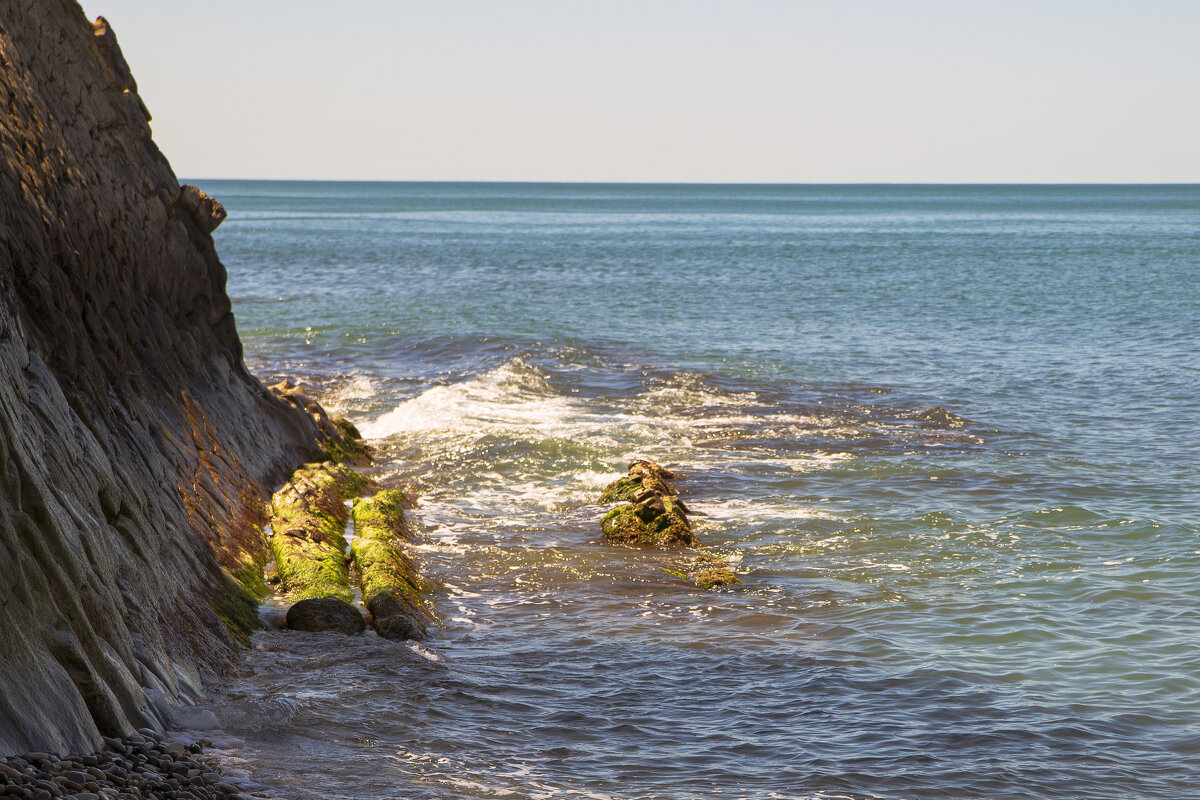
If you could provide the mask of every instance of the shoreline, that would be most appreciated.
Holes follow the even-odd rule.
[[[250,800],[249,788],[258,786],[251,781],[228,774],[218,758],[207,752],[213,743],[205,738],[195,742],[186,742],[144,727],[136,733],[119,739],[103,736],[104,748],[96,753],[59,756],[43,752],[26,753],[20,756],[0,757],[0,795],[38,800],[65,798],[72,800],[105,800],[117,792],[119,797],[160,798],[167,800]]]

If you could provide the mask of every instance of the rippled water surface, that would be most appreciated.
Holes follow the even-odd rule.
[[[302,377],[377,445],[377,478],[420,495],[412,516],[441,624],[425,644],[269,631],[258,634],[244,674],[215,691],[214,708],[225,730],[241,738],[253,778],[284,798],[1183,798],[1200,796],[1200,347],[1200,187],[765,187],[203,182],[232,214],[217,234],[249,365],[264,378]],[[599,543],[599,490],[637,456],[673,466],[703,542],[734,563],[744,585],[702,593],[663,571],[664,556]]]

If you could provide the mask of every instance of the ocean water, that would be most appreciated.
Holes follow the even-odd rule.
[[[420,495],[411,517],[441,623],[425,644],[268,631],[257,634],[243,672],[214,690],[212,707],[223,731],[245,743],[230,755],[273,797],[315,798],[1200,798],[1200,186],[719,186],[201,182],[231,213],[216,235],[249,366],[264,379],[301,378],[378,448],[377,478]],[[636,456],[674,467],[703,542],[736,566],[742,586],[700,592],[663,571],[664,555],[600,543],[598,492]]]

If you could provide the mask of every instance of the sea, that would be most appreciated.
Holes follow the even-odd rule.
[[[359,427],[377,453],[373,476],[418,498],[409,515],[438,623],[422,643],[268,630],[256,634],[240,671],[213,686],[207,707],[216,747],[254,792],[287,800],[484,798],[919,800],[1200,797],[1200,185],[705,185],[196,181],[230,211],[216,235],[248,367],[266,382],[295,379]],[[640,457],[669,466],[706,549],[734,565],[741,585],[703,592],[666,571],[672,554],[610,546],[600,539],[601,489]]]

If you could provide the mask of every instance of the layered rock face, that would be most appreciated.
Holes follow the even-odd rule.
[[[107,736],[158,723],[163,703],[195,691],[202,673],[228,665],[236,635],[254,622],[251,596],[231,577],[260,576],[266,545],[258,527],[267,493],[297,464],[318,456],[316,424],[304,411],[269,394],[245,369],[219,261],[210,234],[225,213],[194,187],[182,187],[151,139],[147,113],[108,24],[89,22],[73,0],[0,0],[0,755],[35,750],[61,753],[94,750]]]

